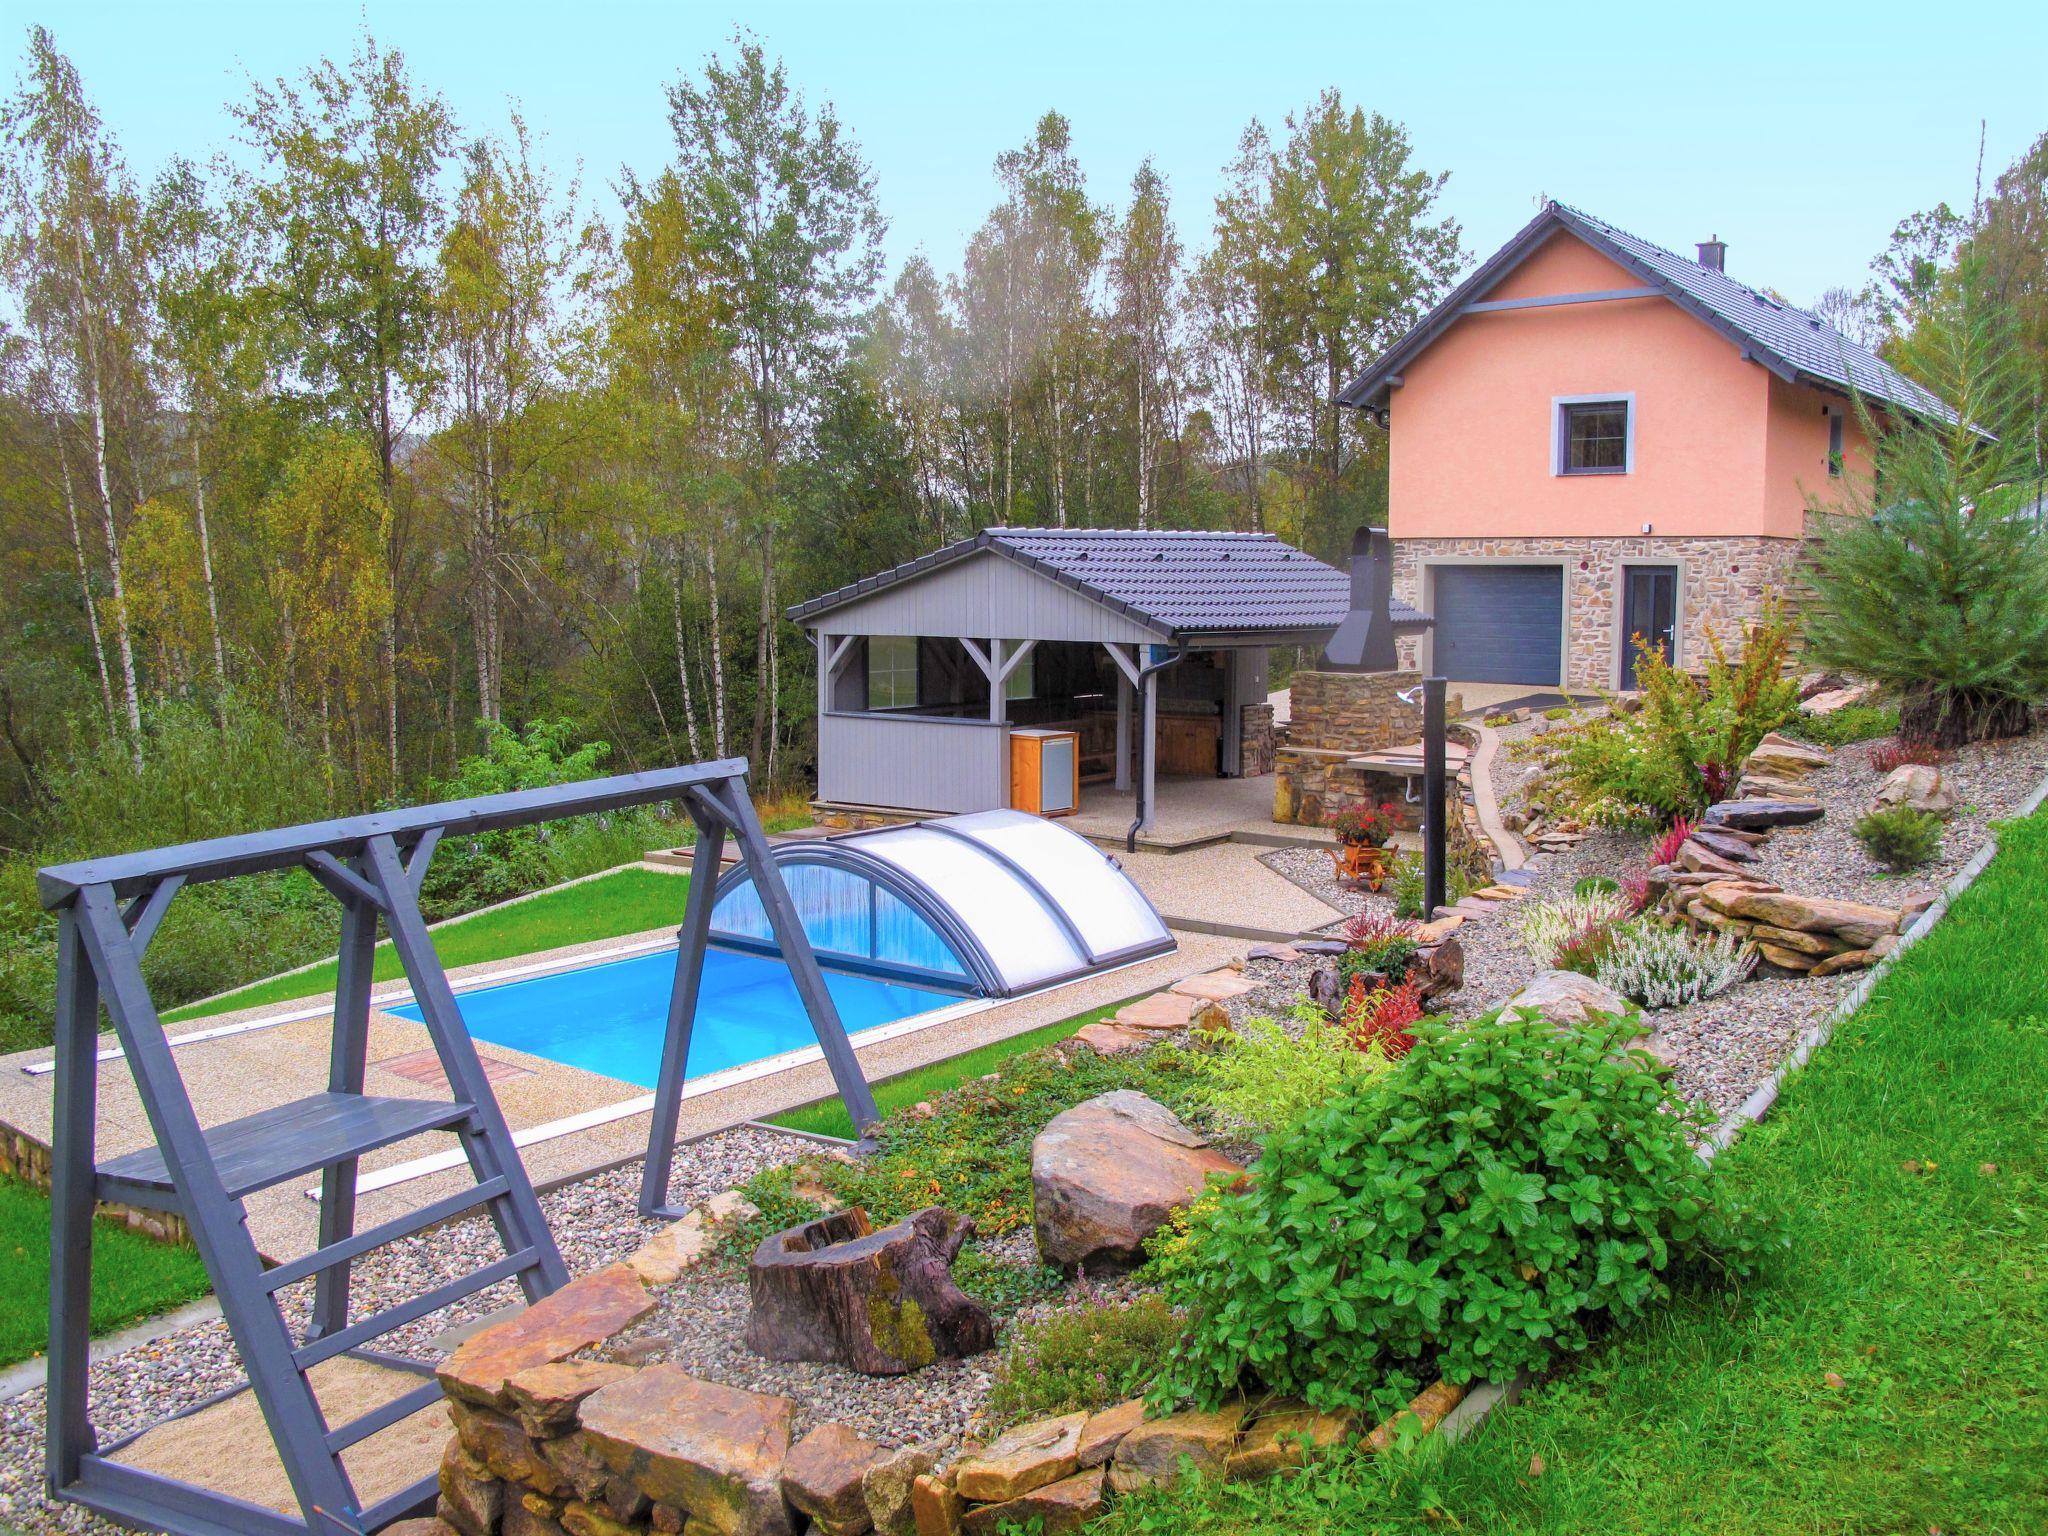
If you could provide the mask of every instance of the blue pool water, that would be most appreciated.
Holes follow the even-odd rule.
[[[649,1088],[655,1086],[676,959],[674,949],[465,992],[458,999],[472,1037]],[[712,948],[707,951],[685,1076],[692,1079],[817,1043],[790,973],[782,961]],[[827,986],[848,1032],[853,1034],[955,1001],[939,992],[826,970]],[[415,1003],[385,1010],[413,1021],[423,1016]]]

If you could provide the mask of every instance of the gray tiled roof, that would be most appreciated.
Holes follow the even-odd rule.
[[[796,623],[986,549],[1010,558],[1160,629],[1168,637],[1331,629],[1341,622],[1350,608],[1349,575],[1264,533],[1087,529],[993,528],[789,609],[789,617]],[[1422,622],[1422,614],[1396,601],[1392,613],[1397,622]]]
[[[1694,259],[1663,248],[1572,207],[1553,202],[1343,392],[1341,402],[1352,406],[1378,405],[1393,375],[1459,317],[1464,305],[1477,300],[1540,245],[1556,227],[1564,227],[1742,347],[1762,365],[1785,379],[1846,392],[1852,386],[1877,403],[1950,422],[1955,414],[1944,402],[1809,312],[1765,294]]]

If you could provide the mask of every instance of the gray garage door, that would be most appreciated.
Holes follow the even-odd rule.
[[[1440,566],[1434,572],[1434,671],[1454,681],[1557,685],[1561,682],[1561,640],[1563,609],[1563,571],[1558,565]]]

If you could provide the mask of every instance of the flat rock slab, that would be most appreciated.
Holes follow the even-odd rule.
[[[1173,1211],[1198,1195],[1212,1173],[1239,1173],[1242,1168],[1180,1122],[1168,1109],[1139,1092],[1120,1090],[1090,1099],[1056,1116],[1034,1139],[1032,1150],[1034,1227],[1041,1256],[1048,1262],[1070,1266],[1134,1264],[1143,1257],[1143,1245]]]
[[[783,1467],[783,1491],[790,1504],[813,1521],[817,1536],[860,1536],[874,1525],[863,1491],[863,1476],[885,1453],[882,1447],[841,1423],[829,1421],[818,1426],[791,1450]]]
[[[640,1370],[630,1379],[602,1389],[584,1401],[580,1415],[582,1436],[604,1463],[655,1502],[680,1508],[725,1536],[795,1536],[781,1488],[795,1406],[788,1398],[750,1392],[694,1378],[677,1365],[663,1364]]]
[[[933,1471],[938,1454],[932,1447],[912,1446],[887,1453],[869,1467],[862,1475],[862,1493],[877,1536],[914,1536],[915,1522],[912,1507],[912,1491],[915,1481]]]
[[[1835,934],[1853,948],[1866,948],[1880,938],[1897,932],[1901,915],[1897,910],[1826,898],[1786,892],[1772,893],[1744,890],[1726,893],[1721,886],[1708,886],[1700,895],[1716,911],[1775,927],[1801,932]]]
[[[1187,1028],[1202,1000],[1187,995],[1168,991],[1154,994],[1123,1006],[1110,1021],[1125,1028],[1161,1031],[1169,1031]]]
[[[602,1387],[631,1375],[633,1367],[608,1362],[572,1360],[530,1368],[508,1378],[504,1395],[507,1407],[527,1433],[539,1438],[558,1433],[570,1426],[582,1401]]]
[[[994,1536],[997,1532],[1032,1529],[1034,1519],[1042,1536],[1072,1536],[1105,1509],[1105,1469],[1096,1466],[1034,1490],[1014,1500],[967,1511],[961,1525],[968,1536]]]
[[[1826,809],[1819,801],[1802,799],[1745,799],[1715,803],[1703,813],[1702,824],[1711,827],[1724,825],[1743,830],[1765,830],[1782,826],[1804,825],[1820,820]]]
[[[1230,1480],[1255,1480],[1303,1466],[1312,1455],[1342,1446],[1358,1434],[1358,1417],[1354,1411],[1321,1412],[1298,1402],[1283,1402],[1267,1408],[1244,1434],[1236,1450],[1227,1458],[1226,1475]]]
[[[1187,1411],[1142,1424],[1125,1436],[1109,1465],[1110,1487],[1120,1494],[1153,1484],[1171,1486],[1186,1465],[1214,1479],[1223,1476],[1248,1409],[1240,1401],[1212,1411]]]
[[[1257,984],[1232,971],[1220,970],[1185,978],[1173,984],[1169,991],[1184,996],[1208,1002],[1221,1002],[1245,995],[1255,990]]]
[[[1145,1420],[1145,1399],[1136,1398],[1089,1415],[1081,1433],[1078,1450],[1079,1465],[1084,1469],[1106,1464],[1123,1438]]]
[[[1143,1050],[1149,1043],[1148,1032],[1125,1027],[1104,1021],[1095,1021],[1081,1027],[1069,1039],[1092,1049],[1101,1055],[1110,1056]]]
[[[999,1503],[1016,1499],[1033,1490],[1072,1475],[1079,1467],[1080,1438],[1090,1415],[1080,1412],[1013,1427],[985,1449],[963,1457],[953,1467],[953,1485],[964,1499],[982,1503]]]
[[[436,1375],[447,1394],[485,1405],[499,1405],[508,1377],[537,1366],[559,1362],[608,1338],[652,1311],[654,1306],[638,1273],[622,1262],[578,1278],[509,1319],[471,1337],[441,1364]]]

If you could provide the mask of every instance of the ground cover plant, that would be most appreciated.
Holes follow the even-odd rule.
[[[1715,1166],[1727,1198],[1771,1207],[1782,1240],[1760,1251],[1758,1272],[1742,1287],[1680,1285],[1670,1303],[1533,1386],[1461,1445],[1426,1444],[1418,1455],[1331,1459],[1304,1473],[1253,1485],[1185,1481],[1173,1493],[1126,1496],[1095,1530],[1106,1536],[1345,1536],[1368,1529],[1382,1536],[1578,1536],[1598,1530],[1656,1536],[1967,1532],[2012,1536],[2041,1529],[2047,1504],[2038,1459],[2048,1429],[2048,1133],[2048,963],[2014,963],[2016,938],[2033,960],[2048,929],[2048,818],[2002,827],[1999,856],[1924,940],[1902,955],[1864,1006],[1786,1087],[1770,1119],[1748,1130]]]
[[[1416,1048],[1382,1077],[1348,1085],[1265,1144],[1255,1181],[1223,1195],[1190,1236],[1198,1261],[1181,1265],[1166,1295],[1189,1313],[1189,1329],[1153,1399],[1207,1404],[1254,1385],[1326,1407],[1357,1406],[1388,1414],[1437,1374],[1455,1382],[1506,1377],[1587,1347],[1597,1329],[1634,1323],[1668,1295],[1679,1272],[1743,1273],[1750,1261],[1746,1222],[1721,1202],[1687,1138],[1704,1123],[1626,1043],[1638,1030],[1632,1022],[1603,1022],[1561,1032],[1547,1020],[1515,1013],[1456,1026],[1419,1023]]]
[[[1343,1084],[1385,1070],[1387,1052],[1367,1050],[1355,1039],[1352,1025],[1333,1021],[1321,1007],[1305,1003],[1294,1013],[1292,1033],[1269,1018],[1252,1017],[1208,1052],[1187,1057],[1187,1068],[1200,1079],[1205,1112],[1212,1125],[1262,1135],[1274,1131],[1325,1100]]]
[[[211,1288],[196,1250],[159,1242],[104,1218],[94,1224],[91,1327],[96,1336],[204,1295]],[[47,1342],[50,1235],[48,1195],[15,1179],[0,1177],[0,1260],[4,1260],[8,1283],[0,1287],[0,1366],[41,1353]]]
[[[1016,1327],[1008,1338],[994,1373],[986,1409],[998,1428],[1033,1419],[1112,1405],[1142,1394],[1152,1382],[1181,1334],[1182,1323],[1171,1307],[1154,1295],[1123,1304],[1085,1308]]]
[[[1899,711],[1891,705],[1853,704],[1823,715],[1800,714],[1787,722],[1780,728],[1785,735],[1813,745],[1835,747],[1890,736],[1898,730]]]
[[[911,1071],[870,1084],[878,1108],[885,1120],[912,1106],[998,1069],[1012,1058],[1065,1039],[1089,1023],[1108,1018],[1124,1005],[1120,1002],[1100,1006],[1067,1019],[988,1044]],[[856,1131],[842,1102],[836,1096],[770,1117],[769,1123],[794,1130],[853,1139]]]

